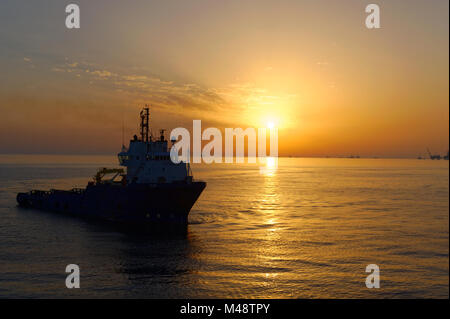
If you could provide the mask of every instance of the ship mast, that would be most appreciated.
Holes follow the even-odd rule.
[[[149,108],[147,104],[140,113],[141,122],[140,125],[141,140],[144,142],[149,142]]]

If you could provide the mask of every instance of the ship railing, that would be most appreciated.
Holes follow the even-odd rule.
[[[44,195],[46,196],[51,194],[51,191],[34,190],[33,190],[29,192],[31,193],[29,194],[33,195],[37,195],[44,196]]]
[[[72,188],[71,191],[72,192],[79,194],[82,194],[85,190],[86,189],[80,188]]]

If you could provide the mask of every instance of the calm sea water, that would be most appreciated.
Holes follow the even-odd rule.
[[[80,219],[42,212],[16,208],[16,192],[38,189],[84,187],[98,167],[116,165],[115,157],[51,156],[1,156],[0,161],[0,297],[55,297],[242,298],[449,298],[449,161],[437,161],[366,159],[309,159],[279,158],[278,168],[269,166],[262,171],[257,165],[202,165],[193,167],[195,177],[207,181],[209,185],[191,211],[187,235],[163,237],[125,233],[105,225],[93,224]],[[76,263],[81,269],[81,288],[68,290],[65,286],[65,266]],[[365,266],[376,263],[380,268],[381,289],[367,289],[365,285]]]

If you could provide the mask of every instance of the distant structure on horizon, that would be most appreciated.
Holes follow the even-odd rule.
[[[438,154],[433,155],[427,147],[427,151],[430,159],[433,160],[440,160],[441,158],[445,160],[449,160],[449,151],[447,151],[447,154],[441,157],[441,156],[442,155]],[[420,160],[420,157],[419,158]]]

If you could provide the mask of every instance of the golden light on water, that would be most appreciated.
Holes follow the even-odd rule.
[[[265,176],[274,176],[276,173],[278,166],[278,158],[276,157],[267,157],[259,160],[261,165],[260,168],[260,173]]]
[[[277,163],[278,159],[274,157],[267,157],[266,160],[266,167],[269,169],[276,169],[277,165]]]

